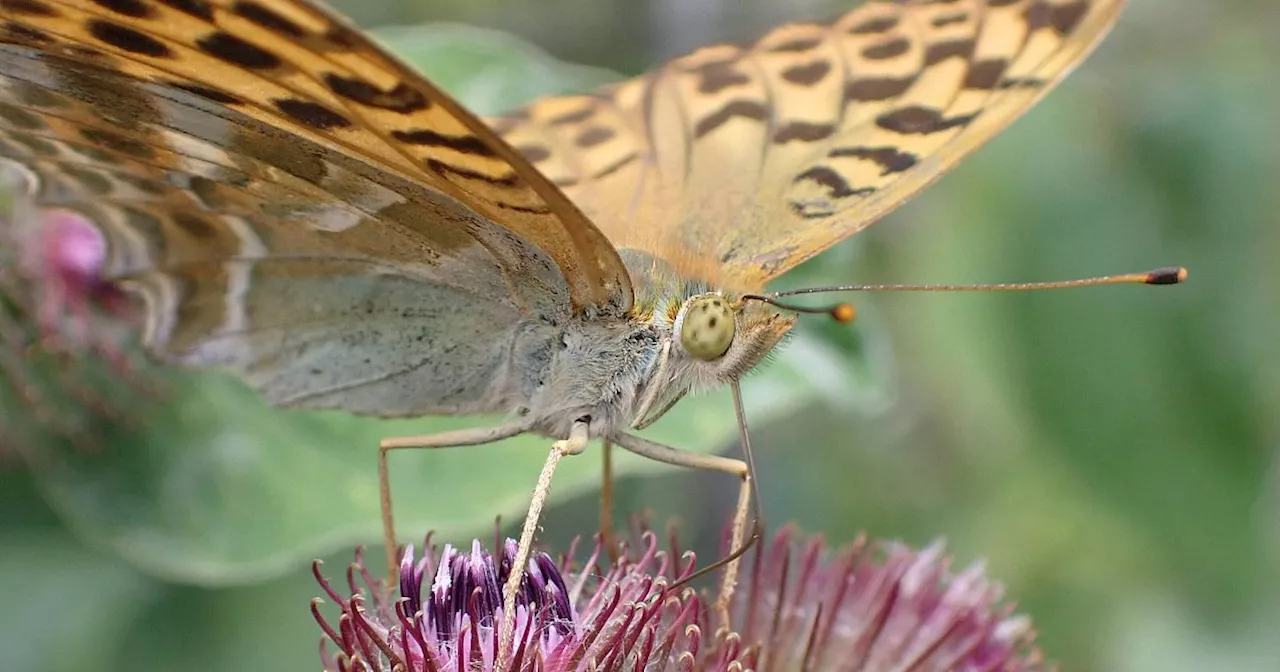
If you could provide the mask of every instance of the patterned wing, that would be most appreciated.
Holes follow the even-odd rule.
[[[577,202],[619,248],[640,248],[670,262],[682,273],[728,287],[751,290],[863,228],[903,202],[1019,116],[1067,74],[1107,32],[1123,7],[1120,0],[902,0],[869,2],[829,24],[784,25],[749,46],[709,46],[596,95],[547,98],[491,123],[505,138]]]
[[[613,247],[566,198],[475,118],[331,15],[303,1],[143,0],[0,0],[0,157],[15,161],[37,178],[39,203],[76,209],[97,223],[109,241],[111,275],[142,293],[148,304],[147,341],[156,352],[186,364],[232,366],[278,404],[331,407],[387,415],[500,409],[509,390],[505,362],[528,317],[555,324],[575,310],[621,314],[631,303],[630,280]]]
[[[590,308],[625,307],[629,300],[629,281],[614,249],[558,190],[471,114],[334,14],[306,0],[4,0],[0,5],[1,39],[64,58],[112,68],[139,80],[182,88],[275,128],[419,182],[449,196],[547,251],[564,271],[576,305]]]

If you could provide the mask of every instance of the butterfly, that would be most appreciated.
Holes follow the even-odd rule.
[[[385,483],[387,451],[409,447],[474,445],[532,432],[554,441],[525,525],[506,597],[512,600],[556,462],[598,439],[664,462],[727,472],[743,480],[733,541],[741,547],[748,507],[750,473],[744,461],[684,452],[630,433],[656,421],[688,392],[731,385],[744,429],[737,381],[788,336],[796,313],[761,293],[766,283],[875,221],[927,185],[1027,110],[1091,51],[1122,11],[1123,0],[910,0],[869,2],[828,23],[787,24],[748,44],[710,46],[592,94],[549,97],[503,116],[483,121],[330,10],[308,0],[0,0],[0,156],[28,171],[39,204],[76,210],[95,223],[109,247],[105,275],[145,302],[145,345],[159,358],[182,365],[231,369],[273,404],[385,416],[498,413],[508,417],[500,426],[383,441],[379,465]],[[385,487],[383,521],[390,551],[395,536]]]

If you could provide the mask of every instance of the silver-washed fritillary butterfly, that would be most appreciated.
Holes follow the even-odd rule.
[[[598,439],[667,463],[725,471],[744,481],[733,539],[740,548],[747,519],[749,470],[742,461],[683,452],[628,433],[655,421],[691,390],[736,384],[793,328],[794,313],[760,295],[765,283],[859,230],[897,206],[1026,111],[1092,49],[1116,20],[1122,0],[910,0],[870,2],[829,23],[786,25],[749,44],[707,47],[595,94],[546,98],[498,119],[482,121],[328,9],[308,0],[0,0],[0,155],[30,171],[40,204],[79,211],[98,225],[109,246],[108,277],[146,300],[145,345],[164,361],[233,369],[274,404],[386,416],[503,413],[510,419],[498,427],[384,441],[379,459],[384,479],[388,449],[473,445],[531,432],[556,440],[524,528],[517,568],[523,567],[556,461]],[[507,584],[506,643],[520,572]],[[389,500],[384,494],[384,526],[393,545]]]

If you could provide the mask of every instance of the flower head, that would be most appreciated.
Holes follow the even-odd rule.
[[[334,656],[322,651],[326,671],[404,670],[411,672],[446,670],[493,670],[498,646],[497,627],[502,621],[502,592],[516,553],[516,542],[508,539],[498,562],[476,541],[468,554],[448,545],[438,554],[429,548],[419,558],[407,547],[400,563],[399,597],[394,597],[368,574],[360,554],[348,574],[349,598],[338,594],[316,568],[316,575],[328,596],[342,608],[336,627],[323,617],[313,602],[313,613],[328,637],[340,650]],[[558,563],[545,553],[535,553],[530,561],[518,596],[514,646],[510,669],[558,671],[597,669],[669,669],[665,663],[683,652],[697,651],[700,632],[696,625],[701,600],[690,590],[665,595],[673,575],[681,575],[658,550],[654,536],[646,534],[641,552],[623,558],[604,574],[574,570],[564,561]],[[594,568],[598,547],[587,565]],[[593,575],[595,587],[586,585]]]
[[[761,670],[991,670],[1014,671],[1042,669],[1029,618],[1013,615],[1011,607],[1001,605],[1002,588],[987,578],[980,563],[954,574],[939,542],[917,552],[899,542],[858,539],[832,556],[820,538],[805,539],[786,527],[767,545],[758,547],[743,582],[735,592],[731,612],[732,627],[747,646],[741,660],[746,668]]]
[[[3,415],[26,422],[25,426],[3,426],[0,437],[21,444],[1,448],[17,448],[40,440],[42,430],[86,441],[91,433],[80,426],[92,418],[116,417],[123,404],[110,402],[97,392],[106,380],[123,379],[137,386],[136,365],[128,350],[134,334],[131,304],[117,286],[104,279],[108,244],[102,232],[80,213],[66,209],[38,209],[31,204],[29,184],[13,179],[14,172],[4,172],[7,164],[0,166],[0,209],[0,370],[4,386],[0,391],[0,400],[9,399]],[[15,412],[14,405],[25,407],[26,412]]]
[[[804,539],[788,528],[748,558],[744,581],[733,595],[730,623],[717,623],[708,599],[687,588],[669,588],[692,573],[694,563],[673,564],[647,532],[634,553],[627,553],[605,573],[595,569],[599,548],[581,569],[543,553],[534,554],[519,595],[512,670],[759,670],[785,672],[801,670],[1034,670],[1042,667],[1028,620],[1000,605],[1000,587],[984,578],[980,565],[952,575],[938,543],[918,553],[899,543],[858,541],[832,556],[820,539]],[[322,654],[328,672],[382,671],[493,670],[502,605],[501,591],[516,551],[509,539],[498,562],[476,542],[468,554],[448,546],[439,554],[429,550],[416,558],[411,547],[403,554],[397,597],[371,578],[360,555],[348,574],[349,597],[338,594],[316,569],[317,577],[342,614],[334,626],[313,603],[313,613],[339,652]]]

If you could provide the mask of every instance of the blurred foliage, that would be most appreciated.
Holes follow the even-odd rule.
[[[1166,670],[1275,670],[1280,656],[1272,625],[1280,612],[1280,465],[1280,286],[1265,271],[1280,255],[1280,141],[1276,129],[1279,16],[1266,1],[1135,0],[1109,41],[1053,95],[949,177],[872,229],[782,279],[789,286],[849,282],[977,282],[1064,278],[1181,263],[1191,269],[1191,282],[1176,288],[1118,287],[1036,294],[860,294],[854,329],[812,319],[776,365],[753,377],[753,439],[766,515],[775,524],[791,520],[841,543],[862,530],[919,544],[945,535],[962,563],[980,556],[1039,627],[1047,653],[1069,669]],[[110,435],[99,453],[59,450],[35,465],[38,479],[15,467],[0,475],[0,584],[18,607],[0,618],[0,644],[21,670],[317,669],[309,557],[329,554],[339,571],[356,540],[377,544],[373,445],[378,435],[440,426],[437,421],[387,424],[330,414],[281,414],[252,404],[241,387],[220,376],[165,378],[169,403],[139,433]],[[792,3],[656,0],[652,2],[350,0],[337,4],[366,25],[398,24],[383,36],[455,95],[488,112],[540,92],[586,87],[603,80],[601,70],[565,66],[499,34],[458,27],[405,27],[426,20],[464,21],[514,31],[564,58],[628,72],[702,42],[743,38],[785,17],[821,17],[847,5],[807,0]],[[456,542],[485,531],[486,520],[519,511],[547,445],[534,441],[396,460],[399,529],[419,535],[432,525]],[[687,540],[706,556],[735,496],[731,479],[628,464],[617,511],[653,508],[655,520],[681,516]],[[564,465],[543,537],[552,543],[595,530],[597,463],[592,451]],[[721,445],[733,414],[724,395],[687,401],[655,427],[655,437],[706,450]]]

